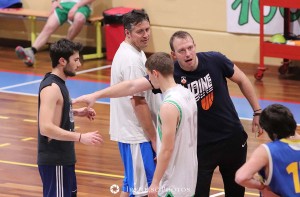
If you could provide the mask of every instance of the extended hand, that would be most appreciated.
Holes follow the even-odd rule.
[[[83,107],[84,108],[74,109],[74,112],[73,112],[75,116],[86,117],[90,120],[94,120],[94,118],[96,114],[95,110],[93,108]]]
[[[261,136],[263,133],[263,129],[260,127],[259,122],[259,116],[255,116],[253,117],[252,126],[252,132],[255,133],[255,137],[257,132],[257,137]]]
[[[80,103],[84,103],[88,105],[87,107],[89,108],[93,106],[96,101],[96,98],[91,94],[88,94],[81,96],[77,98],[72,101],[73,104]]]
[[[154,185],[153,182],[150,187],[148,189],[148,197],[158,197],[158,192],[159,188],[158,185]]]
[[[103,143],[103,139],[101,135],[97,132],[99,131],[93,131],[95,132],[82,133],[81,136],[80,142],[86,145],[94,145],[101,144]]]

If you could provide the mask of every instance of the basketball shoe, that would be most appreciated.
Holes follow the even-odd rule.
[[[17,46],[15,49],[16,54],[18,58],[22,60],[26,65],[31,67],[32,66],[34,65],[35,59],[34,54],[31,48],[24,48],[20,46]]]

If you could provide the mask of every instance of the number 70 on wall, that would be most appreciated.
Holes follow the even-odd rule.
[[[256,22],[259,24],[259,17],[260,19],[259,12],[259,0],[234,0],[232,4],[231,5],[231,9],[234,10],[238,9],[240,6],[240,11],[239,15],[238,24],[242,26],[243,25],[248,24],[250,15],[254,20]],[[284,15],[284,8],[280,7],[281,8],[269,6],[263,6],[270,9],[267,12],[266,8],[264,11],[264,24],[268,24],[274,17],[277,11],[279,10],[281,16],[283,17]],[[291,22],[292,22],[299,19],[300,15],[300,10],[298,9],[291,9]]]

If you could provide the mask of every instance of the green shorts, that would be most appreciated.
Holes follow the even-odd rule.
[[[59,8],[59,7],[55,9],[60,25],[61,25],[68,20],[68,13],[76,3],[72,2],[66,2],[59,4],[61,5],[63,9]],[[89,6],[87,5],[80,7],[76,12],[76,13],[78,12],[82,13],[85,17],[87,19],[88,19],[91,13],[91,10]]]

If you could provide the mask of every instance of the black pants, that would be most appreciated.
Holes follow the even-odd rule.
[[[195,197],[209,197],[210,189],[211,182],[214,170],[218,167],[222,177],[224,185],[225,193],[225,197],[243,197],[245,192],[245,188],[239,185],[235,181],[235,174],[238,169],[246,162],[247,150],[247,146],[246,142],[247,138],[247,134],[244,132],[240,132],[235,134],[230,138],[216,143],[197,147],[198,165],[198,173],[196,189]]]

